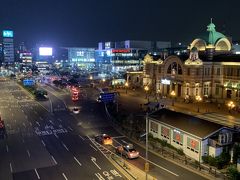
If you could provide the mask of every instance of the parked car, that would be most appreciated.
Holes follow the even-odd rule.
[[[122,145],[116,147],[116,153],[118,153],[127,158],[127,159],[131,159],[138,158],[139,156],[139,152],[134,149],[132,144],[128,144],[124,146]]]
[[[103,134],[95,136],[95,141],[101,144],[106,145],[112,145],[113,141],[112,142],[112,137],[106,134]]]

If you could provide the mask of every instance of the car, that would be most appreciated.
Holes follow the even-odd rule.
[[[79,114],[80,110],[78,107],[74,107],[73,110],[74,115],[75,114]]]
[[[139,157],[139,152],[134,149],[132,144],[129,144],[125,145],[121,145],[116,147],[116,153],[118,153],[127,158],[128,159],[134,159]]]
[[[112,142],[112,137],[106,134],[103,134],[95,136],[95,141],[99,143],[99,144],[108,145],[112,145],[113,141]]]

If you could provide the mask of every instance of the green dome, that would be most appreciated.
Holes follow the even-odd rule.
[[[215,45],[215,44],[218,40],[222,38],[226,38],[226,36],[221,33],[216,31],[215,29],[215,25],[211,22],[207,27],[207,30],[209,33],[207,37],[207,39],[205,39],[208,44],[210,44]]]

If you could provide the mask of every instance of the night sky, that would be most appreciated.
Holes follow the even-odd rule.
[[[194,0],[123,0],[119,1],[115,0],[0,0],[0,30],[7,28],[13,29],[15,33],[15,38],[17,42],[24,41],[32,45],[38,43],[42,43],[60,46],[67,46],[96,47],[98,42],[102,41],[137,40],[159,40],[181,42],[190,42],[191,40],[204,32],[212,17],[218,31],[222,32],[227,35],[232,36],[233,40],[240,40],[240,16],[239,12],[240,0]]]

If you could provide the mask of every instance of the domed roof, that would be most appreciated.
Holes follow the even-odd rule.
[[[222,38],[226,38],[224,37],[226,36],[221,33],[216,31],[215,27],[217,27],[211,22],[207,27],[207,31],[209,32],[208,37],[209,38],[205,39],[208,43],[208,44],[212,44],[214,45],[217,41],[218,40]]]

